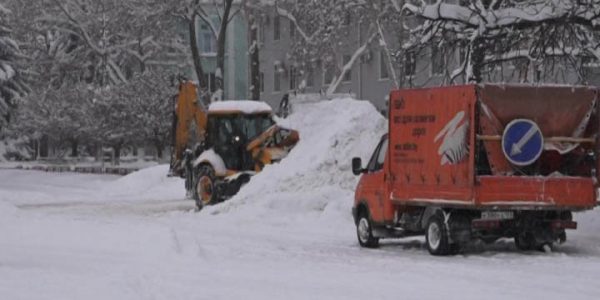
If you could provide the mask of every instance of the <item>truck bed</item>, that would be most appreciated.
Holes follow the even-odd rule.
[[[587,210],[597,205],[597,179],[592,177],[592,167],[580,162],[587,169],[576,175],[551,172],[543,175],[541,170],[552,169],[552,159],[539,159],[536,163],[535,174],[529,174],[508,163],[502,151],[500,138],[506,125],[516,118],[530,119],[539,125],[544,137],[578,139],[587,140],[589,144],[581,144],[581,153],[593,152],[598,157],[598,145],[592,137],[598,132],[600,119],[597,115],[596,92],[587,87],[541,87],[466,85],[440,88],[399,90],[391,93],[389,126],[390,132],[387,172],[390,179],[390,200],[397,205],[432,205],[478,209]],[[481,169],[481,156],[485,156],[484,163],[488,166],[484,173]],[[582,125],[585,130],[578,136],[572,136]],[[531,107],[544,107],[534,111]],[[489,139],[480,140],[484,134]],[[561,159],[561,155],[551,153]]]

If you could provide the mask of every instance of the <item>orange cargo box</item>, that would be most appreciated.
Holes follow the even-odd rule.
[[[389,139],[385,170],[390,198],[393,205],[432,205],[485,209],[548,209],[583,210],[593,208],[596,204],[598,157],[598,133],[600,118],[598,118],[597,90],[589,87],[496,85],[466,85],[452,87],[398,90],[391,93],[389,115]]]

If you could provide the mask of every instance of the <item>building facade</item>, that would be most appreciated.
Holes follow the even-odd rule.
[[[291,20],[279,15],[273,7],[262,17],[260,23],[260,40],[261,100],[265,101],[273,107],[277,107],[285,94],[302,93],[325,93],[334,79],[338,75],[336,71],[325,67],[323,63],[318,61],[302,73],[290,62],[289,53],[294,39],[299,34]],[[378,43],[373,42],[354,64],[352,68],[344,77],[334,93],[350,94],[359,99],[370,100],[379,110],[385,110],[387,106],[387,98],[390,90],[395,86],[388,64],[386,54]],[[366,28],[355,22],[349,26],[344,44],[339,47],[340,51],[338,59],[344,63],[350,60],[356,49],[368,39]]]
[[[233,19],[229,24],[227,29],[224,74],[224,99],[248,99],[249,68],[248,55],[248,24],[244,14],[236,14]],[[206,73],[209,86],[214,93],[215,88],[215,76],[217,61],[217,46],[216,37],[207,24],[201,20],[197,20],[196,24],[197,40],[198,46],[202,60],[203,67]],[[187,71],[190,78],[196,78],[195,72],[191,69]],[[212,22],[218,24],[218,16],[215,11]]]

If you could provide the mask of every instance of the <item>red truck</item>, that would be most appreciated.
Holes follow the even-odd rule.
[[[565,229],[577,229],[577,223],[573,221],[572,212],[592,209],[597,205],[599,136],[598,89],[588,87],[505,85],[466,85],[448,87],[397,90],[390,93],[389,132],[382,137],[367,165],[363,168],[360,158],[353,158],[352,168],[355,175],[363,174],[356,189],[353,211],[359,244],[364,247],[378,247],[380,238],[395,238],[425,234],[427,248],[432,255],[456,254],[464,244],[477,238],[489,244],[503,237],[514,238],[517,248],[524,250],[544,249],[554,244],[566,241]]]

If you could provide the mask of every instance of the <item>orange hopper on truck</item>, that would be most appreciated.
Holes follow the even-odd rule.
[[[600,122],[598,107],[598,89],[586,87],[503,85],[467,85],[460,86],[392,91],[390,95],[389,120],[389,133],[383,136],[367,164],[364,168],[359,157],[352,160],[353,173],[362,175],[356,190],[353,211],[359,244],[365,247],[377,247],[380,239],[425,235],[428,251],[434,255],[445,255],[457,253],[463,244],[475,239],[490,243],[504,237],[514,238],[517,248],[524,250],[544,249],[554,244],[566,242],[566,229],[577,229],[577,223],[573,221],[572,212],[592,209],[597,205],[599,136]]]

